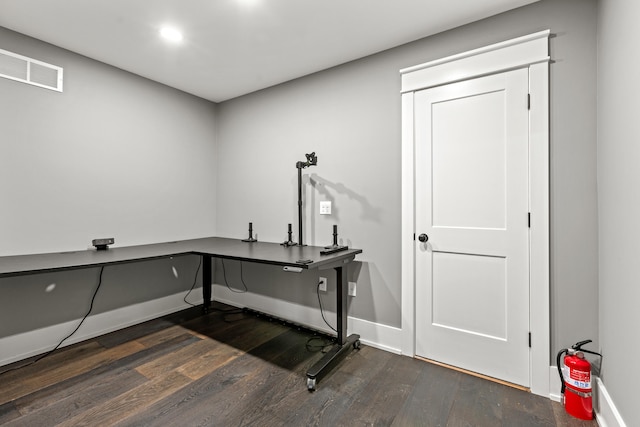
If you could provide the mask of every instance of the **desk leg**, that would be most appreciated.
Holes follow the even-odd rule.
[[[207,255],[202,255],[202,282],[203,304],[203,311],[206,315],[210,310],[211,306],[212,286],[212,258]]]
[[[317,382],[329,372],[336,364],[347,356],[352,348],[359,348],[360,344],[360,336],[357,334],[353,334],[347,337],[347,314],[348,288],[347,269],[343,266],[335,267],[337,288],[337,343],[315,364],[307,371],[307,387],[309,391],[315,390]]]
[[[337,303],[336,307],[337,313],[337,323],[336,327],[337,331],[337,342],[341,345],[345,344],[345,340],[347,335],[347,314],[348,292],[348,288],[347,269],[341,266],[335,268],[336,273],[337,293]]]

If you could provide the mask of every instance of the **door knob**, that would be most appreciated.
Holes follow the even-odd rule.
[[[429,239],[427,234],[425,234],[423,233],[419,235],[418,240],[421,242],[427,242],[428,240]]]

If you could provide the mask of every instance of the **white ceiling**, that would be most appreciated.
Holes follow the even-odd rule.
[[[0,25],[215,102],[220,102],[337,65],[537,1],[533,0],[0,0]],[[157,35],[163,24],[170,24],[182,30],[185,39],[179,44],[170,44]]]

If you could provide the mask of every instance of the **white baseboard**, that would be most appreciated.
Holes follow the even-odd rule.
[[[237,307],[244,307],[258,311],[327,333],[332,333],[331,329],[326,325],[318,308],[306,306],[254,293],[234,293],[224,286],[214,285],[213,295],[215,300]],[[361,336],[360,340],[363,344],[401,355],[401,342],[402,338],[401,329],[348,316],[347,321],[348,334],[355,333]],[[328,322],[334,327],[336,323],[336,314],[325,310],[324,315]]]
[[[361,343],[396,354],[402,354],[401,347],[402,336],[401,329],[364,320],[352,317],[348,317],[348,329],[349,333],[356,333],[361,335]]]
[[[596,396],[594,399],[594,403],[596,415],[596,419],[600,427],[626,427],[626,424],[618,411],[605,386],[600,378],[595,378],[595,387],[594,391]]]
[[[183,299],[185,292],[180,293],[98,314],[89,316],[77,332],[61,345],[62,347],[156,318],[190,307]],[[71,321],[7,337],[0,338],[0,366],[8,364],[50,351],[66,336],[73,331],[81,319]],[[200,295],[198,300],[191,302],[195,304],[202,304],[202,296]]]
[[[557,366],[550,366],[549,371],[549,393],[548,397],[552,400],[557,402],[561,402],[561,383],[558,370],[557,371]]]
[[[191,307],[183,302],[184,293],[180,293],[90,316],[85,321],[78,331],[61,346],[63,347],[184,309]],[[237,294],[230,291],[225,287],[216,286],[214,291],[215,299],[231,305],[253,309],[328,333],[332,332],[323,320],[319,309],[305,306],[257,294]],[[52,349],[77,326],[80,319],[75,320],[11,336],[0,338],[0,366],[5,365],[43,353]],[[401,355],[401,329],[352,317],[348,317],[348,332],[361,334],[361,343]],[[335,312],[325,312],[325,316],[331,325],[335,326]],[[193,304],[202,304],[201,297]]]

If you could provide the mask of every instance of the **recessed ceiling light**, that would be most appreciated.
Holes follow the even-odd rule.
[[[246,6],[254,6],[258,4],[259,0],[238,0],[238,4],[239,3]]]
[[[176,28],[165,26],[160,29],[160,34],[163,38],[172,42],[178,43],[178,42],[182,41],[183,37],[182,33],[178,30]]]

